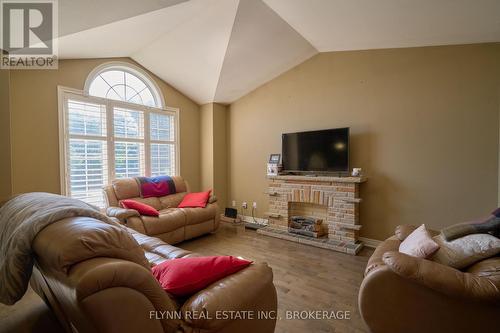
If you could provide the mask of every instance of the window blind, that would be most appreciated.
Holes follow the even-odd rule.
[[[91,103],[74,100],[68,100],[68,125],[69,131],[68,160],[68,178],[69,184],[68,188],[70,196],[98,206],[102,206],[104,202],[102,190],[103,186],[108,183],[108,170],[106,116],[106,109],[105,105]]]
[[[129,177],[146,176],[175,175],[177,171],[177,162],[178,146],[176,129],[178,120],[176,112],[134,105],[126,106],[125,103],[72,93],[64,93],[62,100],[62,111],[64,115],[61,129],[64,134],[61,138],[63,140],[61,160],[64,161],[63,194],[79,199],[99,207],[105,207],[105,199],[102,189],[114,179]]]

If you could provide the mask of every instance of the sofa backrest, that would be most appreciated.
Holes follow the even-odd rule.
[[[135,178],[126,178],[114,180],[111,185],[104,188],[104,192],[106,200],[107,207],[119,207],[119,200],[132,199],[144,203],[153,207],[158,210],[177,206],[188,191],[189,193],[189,184],[180,176],[172,176],[176,189],[176,194],[161,197],[141,198],[139,184]]]

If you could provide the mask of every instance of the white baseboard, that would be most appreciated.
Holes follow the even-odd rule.
[[[366,247],[375,248],[382,243],[382,241],[368,238],[362,237],[357,238],[362,242],[363,242]]]

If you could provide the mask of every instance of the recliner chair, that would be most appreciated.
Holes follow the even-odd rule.
[[[413,226],[398,226],[395,234],[378,246],[369,260],[365,272],[365,276],[359,291],[359,306],[362,317],[373,333],[405,333],[482,332],[498,332],[498,320],[500,313],[500,257],[498,256],[484,260],[474,264],[462,271],[428,260],[409,256],[398,252],[399,244],[417,227]],[[431,231],[435,236],[437,231]]]
[[[272,270],[264,263],[254,263],[242,270],[218,281],[187,298],[176,298],[164,291],[151,273],[150,266],[175,258],[195,256],[195,254],[167,244],[158,239],[141,234],[122,226],[108,224],[87,217],[74,217],[61,220],[48,226],[39,232],[33,243],[35,266],[31,281],[32,288],[47,302],[67,332],[91,333],[166,332],[258,332],[269,333],[274,332],[276,319],[239,320],[217,316],[224,311],[277,311],[276,289],[273,284]],[[182,314],[177,319],[174,313]],[[197,312],[198,316],[189,315]]]

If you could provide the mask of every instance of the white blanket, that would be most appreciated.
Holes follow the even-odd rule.
[[[116,223],[100,212],[98,208],[78,200],[49,193],[27,193],[15,197],[3,205],[0,209],[0,303],[11,305],[20,300],[26,291],[33,268],[32,242],[40,231],[49,224],[65,218],[78,216],[91,217],[116,226]]]

